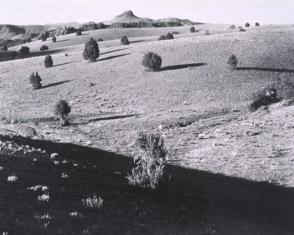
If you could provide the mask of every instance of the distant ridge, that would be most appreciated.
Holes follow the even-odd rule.
[[[62,23],[39,25],[16,25],[4,24],[0,25],[0,44],[2,40],[25,40],[34,38],[39,35],[46,31],[50,31],[52,35],[57,35],[67,33],[67,30],[64,28],[81,28],[84,30],[90,30],[108,27],[162,27],[183,26],[188,25],[199,24],[187,19],[182,19],[171,17],[163,19],[155,20],[149,18],[139,17],[134,14],[132,10],[127,10],[116,16],[110,21],[106,21],[105,24],[92,22],[88,23],[82,24],[76,22]]]

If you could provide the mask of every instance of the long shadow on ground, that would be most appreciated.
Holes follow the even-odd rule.
[[[72,62],[67,62],[59,64],[54,65],[53,67],[56,67],[65,65],[75,63],[79,61],[70,61]]]
[[[121,57],[123,57],[131,54],[129,53],[124,53],[126,54],[117,55],[104,58],[97,60],[98,61],[102,61],[109,60]]]
[[[245,71],[250,70],[257,71],[272,72],[287,73],[294,73],[294,70],[290,69],[286,69],[270,68],[254,67],[238,67],[237,70],[243,70]]]
[[[0,229],[11,234],[82,234],[84,230],[89,234],[214,234],[229,235],[242,234],[259,235],[294,234],[294,189],[288,189],[265,183],[255,183],[241,179],[173,166],[166,167],[167,175],[172,175],[172,179],[168,185],[160,190],[155,191],[130,187],[125,177],[133,166],[132,159],[97,149],[70,144],[55,143],[39,140],[34,140],[18,137],[0,136],[0,141],[13,141],[21,145],[25,145],[46,150],[46,154],[36,153],[24,154],[20,152],[11,153],[1,149],[0,154],[0,166],[5,167],[0,173]],[[93,197],[93,195],[103,198],[103,206],[98,209],[84,207],[81,202],[82,198]],[[49,187],[50,202],[41,202],[36,199],[45,192],[34,192],[26,189],[36,185],[44,185]],[[15,182],[8,183],[5,178],[12,173],[16,174],[19,179]],[[60,153],[53,160],[49,155],[54,152]],[[61,177],[62,173],[68,174],[69,178],[65,179]],[[69,216],[69,212],[78,212],[77,216]],[[52,219],[39,217],[48,214]]]
[[[88,121],[82,122],[77,122],[79,123],[74,122],[71,124],[76,125],[82,125],[91,123],[101,121],[110,120],[123,119],[133,117],[137,117],[141,115],[138,114],[131,114],[127,115],[119,115],[104,117],[89,119]]]
[[[179,69],[191,68],[203,66],[207,65],[207,63],[192,63],[190,64],[173,65],[171,66],[162,67],[160,71],[176,70]]]
[[[67,83],[73,80],[66,80],[58,82],[45,85],[44,85],[39,89],[45,89],[51,87],[57,86],[62,84]]]
[[[125,48],[114,50],[101,53],[99,54],[102,55],[107,54],[120,51],[126,50],[132,48],[130,47],[126,48]]]

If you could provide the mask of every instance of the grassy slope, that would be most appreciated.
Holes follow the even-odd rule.
[[[51,49],[63,49],[67,51],[53,55],[55,67],[46,70],[43,65],[43,57],[37,57],[0,63],[1,79],[1,91],[0,95],[2,115],[7,116],[10,110],[16,119],[28,121],[38,118],[44,118],[39,126],[32,125],[46,138],[55,140],[59,139],[70,142],[86,143],[90,141],[96,146],[130,154],[130,148],[136,132],[143,129],[153,131],[161,123],[177,122],[180,117],[196,119],[198,115],[211,115],[229,113],[233,109],[238,109],[245,112],[252,93],[280,78],[292,78],[291,72],[282,69],[292,69],[293,28],[284,26],[253,28],[244,33],[240,33],[235,30],[227,30],[228,26],[218,25],[202,25],[198,27],[208,28],[213,34],[206,36],[201,33],[176,35],[176,39],[169,41],[157,41],[158,35],[168,31],[176,31],[187,32],[188,28],[141,29],[107,30],[86,32],[90,34],[83,36],[68,35],[59,38],[60,42],[56,43],[46,42]],[[102,37],[110,39],[118,38],[123,34],[142,37],[136,38],[131,38],[131,41],[142,41],[121,47],[119,40],[106,41],[99,44],[102,52],[97,63],[88,63],[82,59],[83,42],[91,36],[97,38]],[[61,130],[57,129],[54,122],[50,122],[52,115],[52,106],[58,98],[64,98],[71,102],[72,108],[71,120],[77,125]],[[145,72],[141,64],[144,53],[151,50],[163,56],[163,71],[155,73]],[[45,89],[33,92],[27,78],[33,71],[38,71],[42,78]],[[235,53],[240,61],[239,67],[248,68],[244,70],[230,71],[227,67],[226,61],[231,53]],[[171,138],[170,143],[174,150],[185,148],[184,153],[180,151],[181,156],[188,151],[184,140]],[[186,138],[195,143],[198,131],[188,129],[185,133]],[[30,44],[32,51],[37,51],[44,42],[34,42]],[[174,136],[179,135],[183,130],[174,129]],[[135,114],[140,116],[133,117],[121,116]],[[197,144],[192,144],[191,149],[197,148]],[[9,128],[16,129],[21,127],[10,126]],[[256,68],[266,68],[262,72]],[[69,53],[68,57],[64,57],[64,53]],[[89,86],[90,82],[97,85]],[[241,171],[236,173],[242,175],[242,166]]]

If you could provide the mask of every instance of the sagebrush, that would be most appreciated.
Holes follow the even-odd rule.
[[[166,157],[168,152],[165,147],[163,138],[158,134],[150,134],[148,135],[144,133],[140,133],[138,138],[136,142],[137,146],[141,149],[141,155],[133,160],[136,166],[132,169],[132,173],[127,176],[128,181],[130,185],[135,186],[146,188],[156,189],[164,182],[165,178],[165,168],[167,164],[167,159]]]
[[[43,45],[40,47],[40,51],[50,50],[49,49],[49,47],[47,45]]]
[[[44,64],[46,68],[53,67],[53,59],[51,55],[48,55],[45,57]]]
[[[121,39],[121,44],[124,45],[128,45],[130,43],[127,36],[123,36]]]
[[[19,54],[22,56],[28,56],[30,53],[30,48],[26,46],[22,46],[19,51]]]
[[[236,55],[232,54],[229,58],[229,60],[227,62],[232,70],[236,70],[237,68],[238,63],[238,59],[237,59]]]
[[[147,68],[147,70],[155,71],[159,71],[161,67],[162,61],[161,57],[157,54],[153,52],[147,52],[149,53],[145,54],[142,63],[142,65]]]
[[[41,77],[39,75],[37,71],[36,73],[32,73],[29,78],[29,80],[34,90],[39,89],[42,87],[41,81],[42,81]]]
[[[89,60],[94,63],[99,56],[99,47],[97,42],[92,38],[90,38],[90,39],[85,45],[83,53],[83,57],[85,60]]]
[[[60,118],[60,122],[61,126],[65,126],[70,124],[69,123],[67,119],[66,120],[67,115],[71,112],[71,108],[69,104],[64,100],[59,100],[56,104],[54,108],[54,114]]]

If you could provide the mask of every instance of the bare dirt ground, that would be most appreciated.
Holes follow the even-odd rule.
[[[267,85],[280,79],[292,79],[293,75],[294,46],[292,41],[294,30],[293,26],[267,26],[249,29],[244,33],[229,29],[228,25],[199,25],[200,32],[191,34],[188,27],[157,29],[100,30],[87,32],[83,36],[69,35],[58,38],[58,43],[46,42],[33,42],[28,44],[33,52],[37,52],[42,44],[47,44],[51,50],[63,50],[53,54],[54,67],[47,69],[43,66],[44,56],[39,56],[0,63],[1,134],[27,134],[29,126],[37,131],[35,138],[86,145],[130,156],[135,155],[134,141],[139,131],[156,132],[162,133],[170,150],[170,160],[172,164],[258,181],[266,181],[289,187],[294,187],[293,169],[293,107],[276,104],[268,110],[261,110],[255,113],[248,113],[247,108],[252,94]],[[71,126],[60,129],[52,111],[55,103],[60,98],[66,99],[73,106],[70,116]],[[83,43],[90,37],[104,37],[106,41],[99,43],[101,53],[97,63],[88,63],[82,59]],[[146,72],[141,64],[142,56],[149,51],[153,51],[162,56],[163,63],[161,72]],[[33,91],[27,78],[31,73],[38,71],[43,80],[43,89]],[[236,54],[240,63],[237,71],[229,71],[226,62],[231,53]],[[175,40],[157,41],[158,36],[169,31],[178,31],[182,34],[175,35]],[[122,46],[117,38],[125,34],[130,36],[131,45]],[[204,35],[205,29],[209,29],[211,35]],[[7,125],[7,119],[13,123]]]

